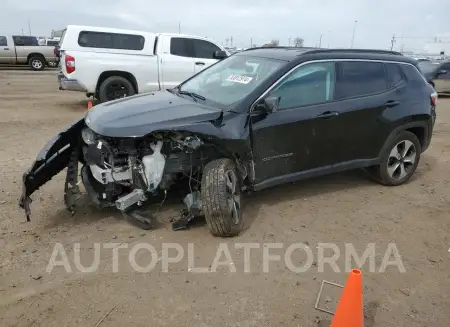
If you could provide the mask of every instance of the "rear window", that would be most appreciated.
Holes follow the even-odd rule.
[[[102,48],[110,49],[133,50],[141,50],[144,48],[145,38],[139,35],[125,34],[111,33],[97,32],[87,31],[83,31],[79,33],[78,43],[81,47]]]
[[[39,46],[39,44],[37,38],[32,36],[13,36],[13,40],[15,45],[18,46]]]
[[[336,91],[336,99],[342,99],[374,94],[384,91],[388,89],[388,85],[385,71],[384,64],[380,62],[364,62],[355,61],[353,62],[342,62],[338,63],[339,67],[337,76]]]

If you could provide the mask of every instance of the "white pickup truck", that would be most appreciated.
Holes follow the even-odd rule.
[[[178,34],[158,34],[131,30],[86,26],[68,25],[60,41],[59,50],[61,61],[61,72],[58,76],[60,86],[60,90],[68,90],[85,92],[88,97],[93,96],[103,102],[136,94],[171,88],[176,86],[196,73],[229,55],[223,48],[212,41],[201,37]]]

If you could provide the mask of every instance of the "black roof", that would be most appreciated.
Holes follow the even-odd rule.
[[[259,48],[253,48],[245,50],[234,55],[248,55],[258,57],[268,58],[286,61],[292,61],[304,56],[308,56],[308,59],[361,59],[382,60],[406,62],[408,63],[417,64],[417,62],[412,58],[404,56],[399,52],[385,50],[369,49],[331,49],[309,48],[281,47],[263,47]]]

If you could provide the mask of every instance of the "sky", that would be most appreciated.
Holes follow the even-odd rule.
[[[354,30],[353,47],[390,49],[392,36],[396,35],[395,50],[414,50],[445,48],[450,54],[450,0],[378,0],[374,1],[362,0],[318,0],[314,1],[296,0],[180,0],[160,1],[138,0],[62,0],[54,1],[32,0],[1,0],[0,19],[0,33],[13,34],[29,33],[29,22],[32,35],[41,36],[50,36],[51,30],[64,28],[68,24],[101,26],[142,30],[153,32],[178,32],[180,26],[181,33],[198,35],[210,38],[221,44],[226,45],[226,39],[233,39],[233,45],[239,47],[247,47],[252,44],[261,45],[277,38],[281,45],[288,45],[297,37],[304,38],[304,46],[341,47],[351,47]],[[433,43],[436,36],[442,42],[438,44]]]

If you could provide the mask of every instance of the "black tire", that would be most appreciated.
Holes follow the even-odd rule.
[[[33,56],[35,57],[31,57],[29,61],[29,65],[30,69],[36,71],[40,71],[44,70],[46,63],[45,59],[43,57],[37,56]]]
[[[232,160],[228,159],[219,159],[211,162],[206,165],[203,171],[201,186],[201,191],[202,207],[206,221],[212,235],[220,237],[230,237],[238,235],[243,230],[244,222],[242,215],[241,186],[240,178],[237,170]],[[235,177],[234,195],[232,195],[232,190],[227,184],[233,174]],[[236,210],[232,211],[233,205]]]
[[[389,144],[381,155],[381,163],[377,166],[371,167],[367,170],[372,178],[372,179],[381,184],[387,186],[397,186],[406,183],[413,175],[419,163],[421,154],[421,145],[419,140],[416,135],[408,131],[403,131],[396,135],[389,143]],[[396,147],[398,152],[403,159],[395,159],[390,153],[394,151],[394,147]],[[409,151],[403,156],[402,155],[405,145],[406,147],[412,142],[413,147],[408,147]],[[414,151],[415,157],[413,164],[410,160],[406,161],[405,158],[412,158],[412,151]],[[394,169],[398,164],[400,164],[399,168]],[[389,174],[393,171],[393,175]],[[401,166],[403,164],[403,171]]]
[[[101,84],[99,88],[98,97],[101,102],[111,101],[116,99],[134,95],[136,93],[134,88],[131,82],[127,79],[123,77],[119,76],[113,76],[105,79]],[[117,91],[112,95],[111,87],[116,87],[117,84]]]

